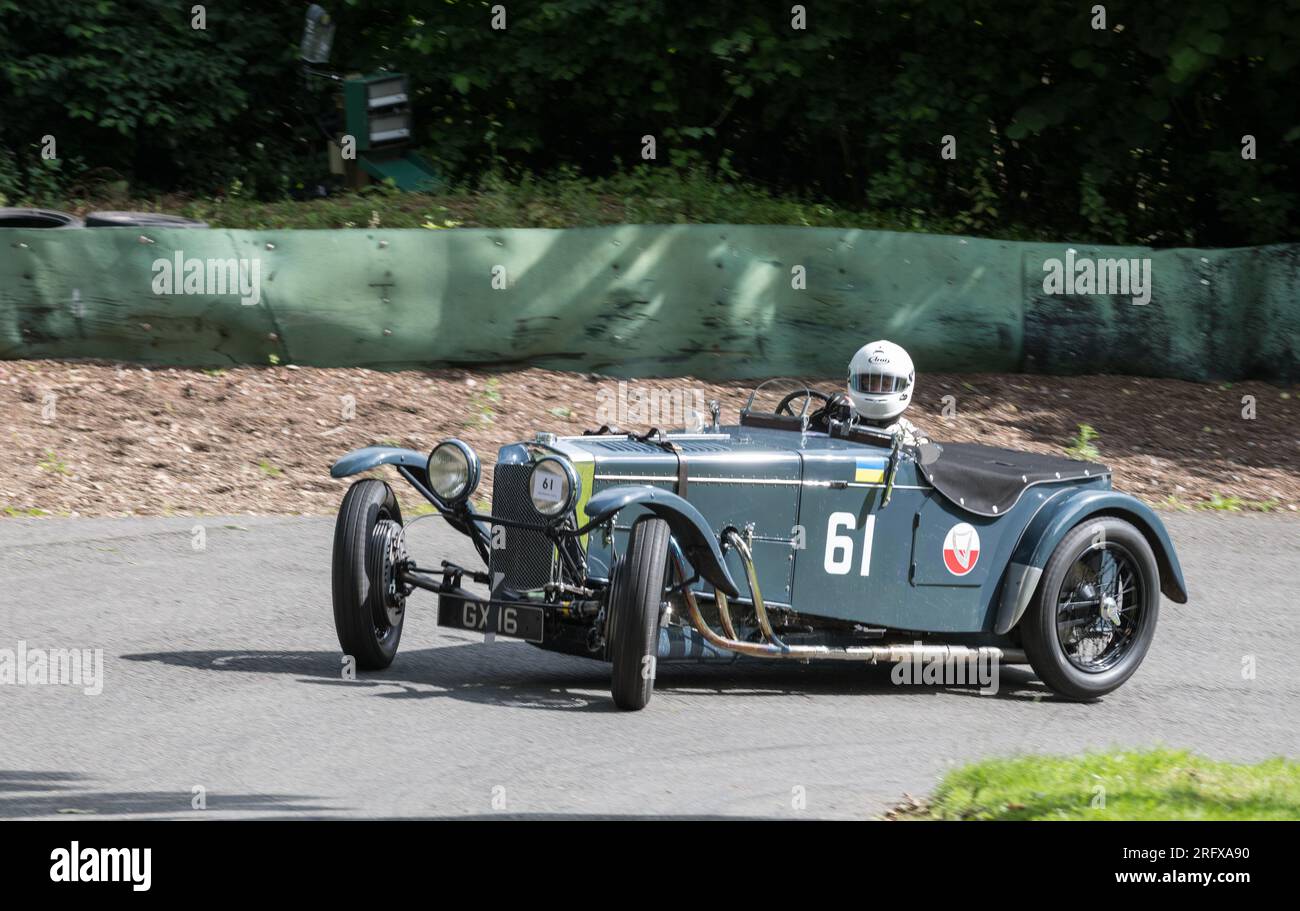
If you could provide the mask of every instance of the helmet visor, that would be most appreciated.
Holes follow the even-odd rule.
[[[908,378],[876,371],[868,371],[851,373],[849,378],[850,386],[855,392],[869,394],[891,394],[905,391],[909,384]]]

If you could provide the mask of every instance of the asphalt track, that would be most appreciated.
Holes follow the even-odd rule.
[[[431,597],[414,596],[399,657],[389,670],[344,681],[330,613],[329,568],[332,520],[324,518],[0,520],[0,649],[102,648],[103,693],[63,685],[0,685],[0,817],[341,817],[638,816],[873,817],[907,793],[925,793],[948,766],[981,757],[1165,744],[1237,761],[1300,753],[1300,522],[1285,517],[1174,513],[1166,518],[1182,559],[1193,601],[1184,607],[1163,601],[1156,641],[1144,666],[1126,686],[1097,704],[1057,702],[1026,670],[1004,669],[997,695],[981,695],[976,686],[894,686],[886,668],[752,664],[726,668],[660,667],[656,697],[643,713],[617,713],[609,699],[607,666],[434,626]],[[413,553],[471,560],[470,548],[436,518],[413,526]]]

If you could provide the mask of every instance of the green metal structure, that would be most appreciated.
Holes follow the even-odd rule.
[[[401,73],[379,73],[366,76],[346,78],[343,83],[343,96],[346,133],[356,139],[357,164],[364,173],[378,182],[392,180],[396,188],[407,191],[433,191],[444,183],[431,165],[410,147],[412,125],[407,78]]]

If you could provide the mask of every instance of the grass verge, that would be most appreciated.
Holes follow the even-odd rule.
[[[1091,753],[1074,757],[1031,756],[983,761],[957,769],[945,776],[930,799],[908,803],[889,814],[899,819],[1001,820],[1300,820],[1300,764],[1278,758],[1251,765],[1214,761],[1183,751],[1159,749],[1150,751]]]

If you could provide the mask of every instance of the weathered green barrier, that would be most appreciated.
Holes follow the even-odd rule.
[[[1023,244],[1025,275],[1023,364],[1026,371],[1076,374],[1097,372],[1157,376],[1195,380],[1255,378],[1292,381],[1300,377],[1300,244],[1220,250],[1068,247],[1064,245]],[[1044,291],[1044,262],[1066,258],[1073,249],[1077,258],[1100,263],[1127,257],[1150,260],[1149,302],[1136,303],[1133,293],[1053,295]]]
[[[853,351],[866,340],[886,336],[910,348],[921,370],[975,371],[1118,372],[1188,378],[1296,378],[1300,336],[1300,246],[1215,251],[1088,248],[843,229],[685,225],[580,229],[259,231],[110,228],[0,231],[0,357],[89,357],[201,366],[268,362],[389,368],[444,364],[530,364],[627,376],[697,375],[712,378],[841,373]],[[1101,293],[1073,272],[1091,257],[1110,284]],[[1079,281],[1045,290],[1056,259]],[[1126,285],[1114,291],[1119,258],[1139,260]]]

